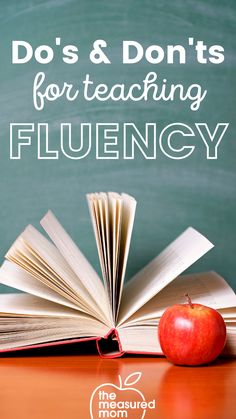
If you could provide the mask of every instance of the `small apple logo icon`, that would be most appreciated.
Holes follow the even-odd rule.
[[[140,379],[142,374],[141,372],[135,372],[126,377],[123,383],[122,378],[118,375],[119,384],[107,383],[102,384],[95,388],[90,399],[90,413],[91,419],[96,419],[104,417],[112,418],[121,417],[139,419],[144,419],[146,412],[146,404],[145,398],[142,392],[133,387]]]
[[[219,312],[209,307],[199,304],[193,304],[188,294],[186,294],[187,304],[176,304],[168,308],[163,314],[160,320],[158,328],[159,341],[163,352],[167,359],[173,363],[179,365],[200,365],[212,362],[223,350],[226,340],[226,327],[223,319]]]

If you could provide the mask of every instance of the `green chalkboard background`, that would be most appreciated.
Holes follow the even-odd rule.
[[[85,198],[87,192],[104,190],[125,191],[137,197],[138,205],[127,274],[128,278],[158,253],[190,224],[198,229],[215,244],[215,248],[191,268],[191,271],[215,270],[225,277],[232,286],[236,287],[236,174],[235,73],[236,5],[235,0],[179,0],[168,2],[161,0],[128,0],[124,1],[84,0],[0,0],[0,75],[1,88],[0,101],[0,257],[3,262],[5,251],[27,224],[32,223],[36,226],[47,209],[51,208],[93,264],[99,270],[96,249]],[[86,159],[74,161],[62,156],[57,160],[36,160],[36,144],[23,150],[21,160],[9,160],[9,122],[48,122],[50,126],[50,139],[56,146],[59,142],[59,122],[71,122],[76,136],[81,122],[134,122],[141,130],[145,122],[156,122],[159,130],[172,122],[183,122],[193,127],[195,122],[207,122],[212,130],[218,122],[230,122],[229,127],[219,148],[218,160],[206,160],[206,149],[198,134],[193,141],[197,146],[195,152],[186,160],[170,160],[159,151],[157,160],[146,160],[139,155],[133,161],[115,160],[96,160],[94,152]],[[87,72],[97,81],[109,83],[122,82],[129,84],[139,81],[151,70],[174,82],[182,81],[186,85],[195,82],[208,89],[208,95],[198,112],[192,112],[187,103],[113,103],[83,102],[69,103],[63,100],[47,104],[44,110],[39,112],[34,109],[32,102],[32,84],[37,71],[46,71],[48,81],[66,81],[76,83],[82,80]],[[225,49],[225,62],[220,65],[199,65],[192,59],[185,65],[149,65],[143,61],[133,66],[121,65],[122,40],[137,40],[145,47],[152,44],[166,45],[176,43],[186,45],[189,35],[208,44],[222,44]],[[28,40],[34,48],[41,44],[54,45],[56,36],[61,37],[63,44],[76,44],[79,48],[80,57],[77,64],[68,66],[62,62],[60,54],[56,54],[53,63],[43,66],[33,61],[24,65],[11,65],[11,40]],[[108,52],[112,65],[97,65],[90,64],[89,55],[94,39],[105,39],[108,43]],[[2,286],[0,290],[5,292],[10,290]]]

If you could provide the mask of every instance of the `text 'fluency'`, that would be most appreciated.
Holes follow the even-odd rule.
[[[81,123],[80,126],[72,127],[72,123],[60,123],[56,133],[54,128],[50,130],[49,124],[45,123],[33,124],[35,123],[10,123],[10,159],[21,159],[34,146],[35,154],[36,159],[53,160],[58,159],[63,156],[73,160],[80,160],[88,157],[90,153],[95,153],[96,159],[135,159],[136,156],[140,155],[145,159],[157,159],[159,155],[163,153],[167,157],[171,159],[178,160],[184,159],[190,156],[195,150],[200,143],[204,144],[205,156],[206,159],[218,159],[218,148],[230,123],[219,123],[212,129],[209,128],[207,123],[196,123],[191,126],[184,123],[173,123],[168,125],[161,129],[157,123],[146,123],[142,128],[138,128],[134,123],[128,122],[126,123]]]

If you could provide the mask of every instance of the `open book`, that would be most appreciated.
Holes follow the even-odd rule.
[[[165,308],[175,303],[183,303],[186,292],[190,295],[193,301],[210,306],[220,311],[226,321],[228,336],[225,352],[236,355],[236,295],[222,277],[212,272],[208,273],[180,276],[180,274],[214,246],[194,228],[188,228],[158,256],[126,283],[124,281],[136,208],[136,200],[127,194],[107,193],[96,193],[87,195],[88,203],[102,272],[103,282],[88,261],[60,224],[52,212],[48,212],[40,223],[51,240],[49,240],[32,226],[28,226],[12,245],[0,270],[0,283],[25,292],[21,293],[0,295],[0,351],[8,351],[95,339],[99,353],[105,357],[116,357],[126,352],[133,353],[162,354],[157,335],[158,322]]]

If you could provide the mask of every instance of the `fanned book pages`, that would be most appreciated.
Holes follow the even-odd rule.
[[[6,260],[0,269],[0,282],[23,292],[0,295],[0,351],[13,351],[23,349],[91,340],[95,340],[100,355],[106,357],[116,357],[126,353],[161,354],[157,331],[159,319],[166,308],[175,303],[183,303],[186,292],[191,296],[194,302],[204,304],[219,310],[226,322],[228,338],[224,353],[236,355],[236,296],[224,279],[214,272],[188,275],[181,275],[185,270],[214,246],[207,239],[194,229],[190,227],[177,238],[158,256],[127,282],[124,281],[136,208],[136,200],[127,194],[107,193],[94,193],[87,195],[88,204],[96,242],[102,275],[102,280],[50,210],[41,221],[41,225],[49,237],[48,239],[32,226],[28,226],[12,245],[6,255]]]

